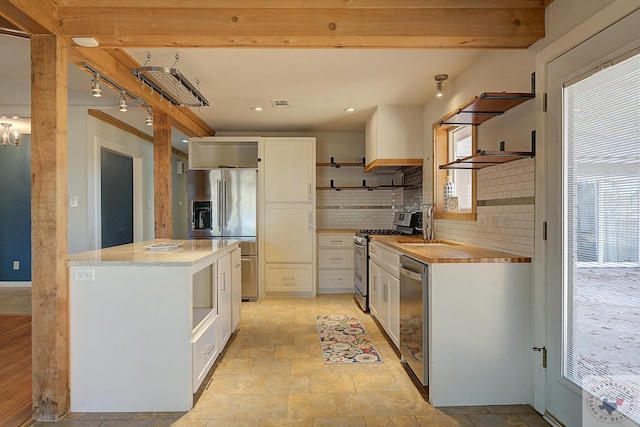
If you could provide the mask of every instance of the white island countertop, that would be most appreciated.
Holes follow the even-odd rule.
[[[122,266],[190,266],[213,254],[230,251],[239,245],[240,240],[215,240],[211,239],[185,240],[176,240],[159,239],[117,246],[70,255],[68,262],[68,266],[97,266],[101,265]],[[147,247],[159,242],[176,243],[178,247],[171,249],[149,249]]]

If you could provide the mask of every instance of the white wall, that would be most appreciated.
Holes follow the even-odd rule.
[[[68,152],[69,160],[68,191],[69,197],[78,197],[78,207],[69,208],[68,238],[69,252],[71,254],[98,248],[99,244],[97,237],[99,222],[99,152],[101,145],[134,158],[134,170],[140,164],[140,204],[138,208],[140,212],[138,220],[134,220],[134,233],[136,241],[152,239],[154,234],[153,187],[153,145],[129,133],[89,116],[85,106],[70,106],[68,115],[69,143]]]

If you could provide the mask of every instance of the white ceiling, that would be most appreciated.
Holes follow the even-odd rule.
[[[128,53],[142,65],[147,59],[147,52],[152,53],[148,66],[174,67],[176,52],[181,57],[175,66],[194,86],[198,80],[200,91],[211,105],[192,110],[217,132],[267,132],[272,131],[305,132],[362,132],[366,121],[376,105],[422,105],[436,94],[434,75],[444,73],[449,74],[449,83],[482,54],[482,50],[402,49],[228,49],[127,49]],[[102,99],[89,96],[91,75],[71,64],[69,71],[69,102],[73,105],[92,105],[150,134],[152,129],[144,125],[145,110],[133,107],[125,114],[117,110],[118,94],[105,88]],[[0,36],[0,78],[30,81],[28,41],[9,36]],[[273,108],[271,102],[275,99],[289,101],[290,108]],[[174,131],[174,143],[179,149],[186,150],[178,141],[185,136]],[[256,106],[264,107],[264,112],[255,112],[250,109]],[[357,108],[356,113],[345,113],[347,107]],[[0,114],[5,114],[0,104]]]

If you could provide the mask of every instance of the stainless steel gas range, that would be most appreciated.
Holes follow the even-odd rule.
[[[419,230],[421,233],[422,221],[422,217],[421,213],[399,212],[394,215],[394,229],[364,229],[357,231],[353,238],[354,250],[354,299],[365,313],[369,311],[369,304],[368,297],[369,293],[368,278],[368,248],[370,236],[377,235],[385,235],[416,234]]]

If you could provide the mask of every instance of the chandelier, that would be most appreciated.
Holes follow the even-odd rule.
[[[20,142],[20,136],[17,130],[11,132],[12,124],[8,123],[0,123],[0,126],[2,126],[2,142],[0,143],[2,147],[6,147],[8,145],[12,145],[17,146]]]

